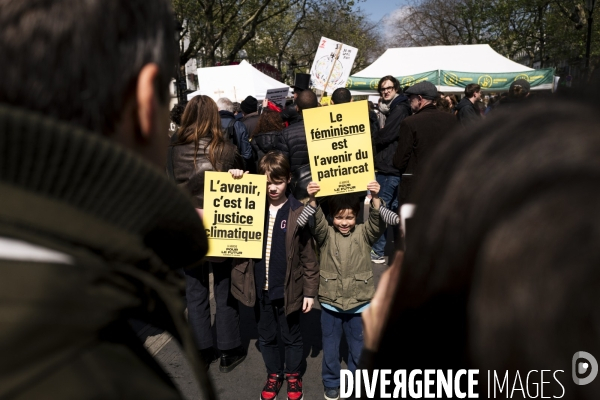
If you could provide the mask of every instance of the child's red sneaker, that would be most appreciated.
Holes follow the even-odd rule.
[[[276,400],[279,391],[282,385],[283,381],[283,376],[276,374],[269,374],[266,382],[261,393],[261,400]]]
[[[299,373],[292,373],[290,374],[286,374],[287,384],[287,396],[288,400],[302,400],[303,398],[302,379]]]

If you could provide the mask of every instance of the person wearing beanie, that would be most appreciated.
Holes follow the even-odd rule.
[[[257,125],[259,116],[258,109],[258,103],[257,99],[252,96],[247,96],[241,103],[241,109],[243,114],[242,123],[246,126],[249,136],[251,136]]]
[[[514,81],[511,85],[509,89],[508,94],[505,98],[500,101],[500,109],[509,109],[520,110],[522,106],[528,103],[530,99],[530,84],[527,80],[523,79],[519,79]]]
[[[399,190],[399,204],[410,202],[410,191],[415,185],[427,162],[440,142],[458,126],[458,122],[455,116],[437,109],[432,101],[438,96],[437,88],[430,82],[425,81],[415,84],[404,92],[408,96],[413,115],[403,120],[400,125],[398,146],[393,159],[394,166],[399,169],[402,174]]]

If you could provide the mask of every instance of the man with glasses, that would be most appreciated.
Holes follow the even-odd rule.
[[[381,187],[379,195],[389,208],[397,212],[398,204],[397,193],[401,178],[401,173],[393,164],[393,159],[398,143],[400,123],[411,113],[408,98],[402,94],[399,81],[395,77],[387,75],[379,81],[378,90],[381,96],[379,107],[380,112],[386,117],[384,126],[376,133],[372,135],[375,158],[376,179]],[[386,241],[385,233],[373,246],[371,254],[372,261],[376,263],[385,263],[384,252]]]

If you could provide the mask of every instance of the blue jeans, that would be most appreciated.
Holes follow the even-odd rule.
[[[398,188],[400,183],[401,177],[376,173],[376,179],[380,186],[380,191],[379,196],[385,203],[387,208],[397,213],[398,211]],[[377,255],[382,256],[384,255],[384,251],[386,244],[386,234],[384,233],[375,243],[372,247],[372,249]]]
[[[323,307],[321,307],[321,316],[322,342],[323,348],[322,371],[323,384],[326,387],[336,388],[340,386],[340,372],[341,366],[339,349],[343,331],[348,345],[348,369],[354,374],[358,364],[363,345],[363,333],[361,313],[340,313],[328,310]]]

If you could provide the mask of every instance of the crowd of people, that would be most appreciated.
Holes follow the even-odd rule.
[[[600,124],[594,75],[585,90],[551,101],[534,100],[528,81],[516,80],[507,93],[481,106],[481,87],[467,84],[463,100],[440,92],[427,80],[402,89],[396,77],[386,75],[379,80],[380,102],[368,108],[376,178],[364,188],[369,200],[368,212],[361,218],[364,193],[339,195],[317,202],[320,186],[311,178],[302,112],[320,106],[306,73],[296,76],[293,104],[283,109],[249,96],[240,103],[199,95],[171,110],[172,128],[169,136],[168,90],[177,54],[173,13],[168,0],[18,0],[0,0],[0,203],[0,398],[29,399],[181,399],[171,379],[148,353],[129,322],[133,318],[164,329],[180,342],[206,399],[218,398],[206,372],[216,360],[225,374],[241,366],[248,354],[240,339],[239,304],[254,307],[266,380],[247,389],[263,400],[275,400],[285,381],[289,400],[303,400],[301,313],[310,313],[318,302],[321,309],[323,398],[330,400],[340,398],[340,341],[346,337],[349,370],[472,369],[502,371],[554,370],[563,372],[544,389],[556,398],[597,399],[599,383],[585,384],[569,376],[572,356],[582,350],[599,356],[600,212]],[[239,180],[248,172],[267,176],[263,250],[261,259],[206,258],[207,240],[203,223],[205,173],[211,171],[227,172]],[[386,238],[396,235],[396,250],[376,290],[372,263],[385,263]],[[416,203],[416,212],[400,233],[399,205]],[[209,303],[209,271],[213,271],[216,319],[213,333]],[[340,87],[331,96],[332,105],[352,102],[350,91]],[[479,390],[484,397],[485,375]],[[277,338],[283,340],[283,359]]]

